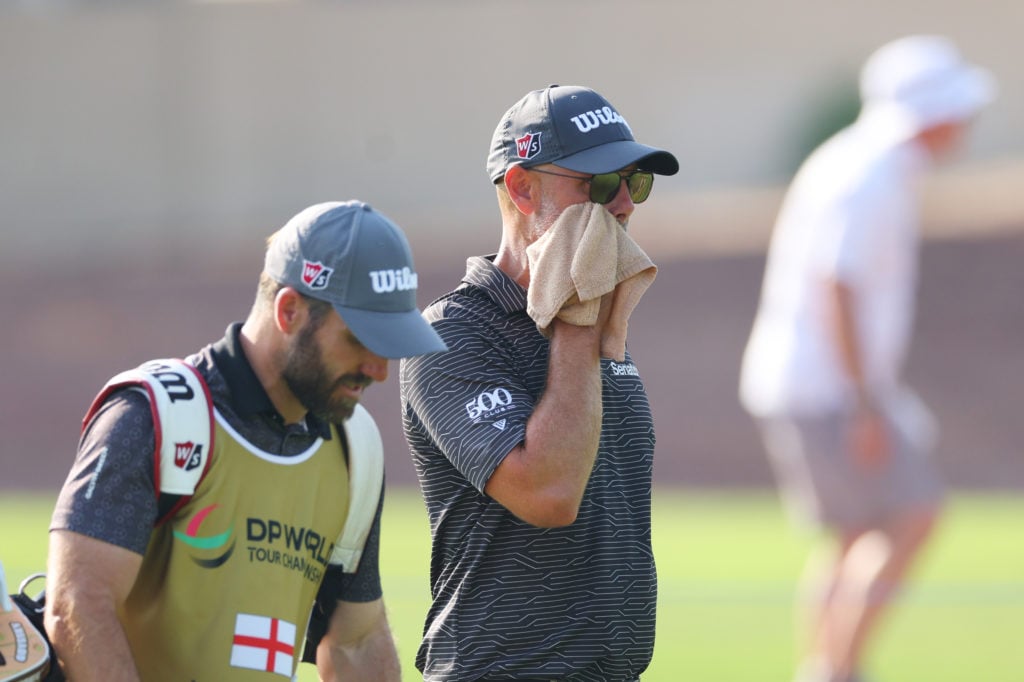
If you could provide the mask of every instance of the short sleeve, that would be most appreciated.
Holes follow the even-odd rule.
[[[415,357],[402,361],[401,382],[402,398],[407,417],[414,419],[431,442],[476,489],[482,492],[491,475],[507,454],[525,439],[526,424],[540,396],[530,390],[519,366],[529,361],[546,366],[547,358],[520,358],[516,348],[505,343],[506,336],[483,322],[470,318],[449,315],[433,324],[448,346],[447,352]]]
[[[146,550],[157,514],[157,504],[154,479],[154,455],[155,441],[151,409],[147,396],[131,388],[115,392],[102,406],[83,432],[74,463],[59,495],[50,526],[51,530],[69,530],[119,546],[142,555]]]

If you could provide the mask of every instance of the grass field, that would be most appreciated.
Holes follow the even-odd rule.
[[[656,495],[654,536],[660,583],[657,648],[644,682],[788,682],[793,663],[792,604],[794,581],[809,546],[807,539],[791,533],[772,494],[661,489]],[[870,673],[881,682],[1024,682],[1024,495],[956,495],[935,543],[918,566],[915,583],[880,635],[870,663]],[[382,564],[385,597],[407,680],[420,679],[412,663],[428,601],[429,536],[421,501],[414,490],[390,490],[384,518]],[[45,567],[46,530],[53,496],[7,494],[0,497],[0,553],[12,592],[22,578]],[[299,680],[316,680],[313,668],[303,665]]]

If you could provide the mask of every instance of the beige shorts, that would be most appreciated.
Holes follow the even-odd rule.
[[[772,417],[758,420],[761,433],[787,511],[801,524],[845,530],[876,527],[909,511],[939,504],[944,495],[944,486],[930,453],[930,443],[900,427],[892,415],[887,415],[890,455],[886,464],[877,470],[869,470],[857,465],[849,449],[847,435],[852,413],[843,412],[823,415],[792,417]]]

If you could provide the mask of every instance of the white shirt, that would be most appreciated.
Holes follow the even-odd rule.
[[[853,289],[865,375],[869,388],[879,397],[897,393],[912,326],[917,273],[918,231],[918,194],[915,184],[928,156],[913,141],[897,141],[867,118],[862,119],[833,137],[811,155],[798,172],[783,202],[769,250],[759,308],[743,359],[739,394],[744,407],[755,416],[813,414],[835,410],[851,397],[852,389],[840,363],[830,309],[826,304],[826,282],[833,277]]]

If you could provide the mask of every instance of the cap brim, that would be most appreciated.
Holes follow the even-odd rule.
[[[992,73],[985,69],[975,67],[965,71],[954,87],[957,92],[952,96],[959,102],[966,116],[973,116],[995,99],[998,89],[996,81]]]
[[[447,350],[447,346],[437,333],[416,309],[402,312],[382,312],[335,306],[338,313],[360,342],[375,354],[385,358],[394,359],[410,357]]]
[[[571,170],[592,174],[613,172],[634,164],[645,170],[661,175],[673,175],[679,171],[679,163],[672,153],[629,140],[621,140],[596,146],[551,162],[556,165]]]

